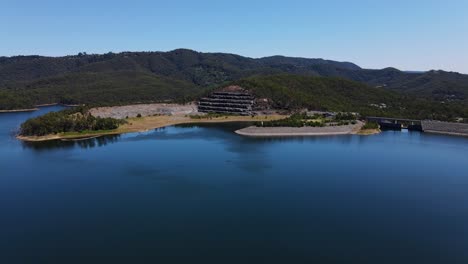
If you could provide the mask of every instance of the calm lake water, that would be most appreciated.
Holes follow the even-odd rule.
[[[374,136],[352,136],[282,139],[248,139],[231,132],[239,125],[179,126],[147,132],[75,142],[23,143],[14,139],[14,131],[24,119],[61,107],[49,107],[33,113],[0,114],[0,263],[310,263],[468,263],[468,138],[463,138],[403,132],[387,132]]]

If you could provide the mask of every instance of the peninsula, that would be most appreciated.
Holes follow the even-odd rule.
[[[179,124],[202,123],[248,122],[270,121],[283,119],[289,117],[285,115],[276,114],[249,116],[221,115],[213,115],[198,113],[194,104],[183,105],[175,104],[144,104],[140,105],[134,105],[110,107],[103,107],[93,108],[88,111],[98,118],[108,118],[125,121],[115,129],[101,130],[88,130],[67,132],[51,133],[43,135],[18,135],[17,138],[24,141],[42,141],[66,139],[68,140],[75,139],[91,138],[99,136],[110,135],[147,131],[153,129]]]
[[[17,136],[19,140],[28,141],[69,140],[78,140],[100,136],[138,132],[174,125],[183,124],[241,122],[246,122],[246,124],[257,124],[235,132],[245,136],[309,136],[332,135],[361,134],[375,134],[376,130],[366,133],[362,130],[364,123],[360,121],[354,121],[354,117],[348,117],[340,116],[326,119],[315,113],[311,115],[301,114],[295,114],[291,115],[272,111],[268,113],[256,113],[252,115],[240,115],[209,113],[199,112],[196,103],[183,105],[177,104],[145,104],[109,107],[97,107],[79,113],[85,117],[87,112],[93,118],[87,123],[105,122],[100,120],[107,120],[109,129],[82,129],[78,131],[67,131],[54,133],[44,132],[39,135],[27,132]],[[65,110],[66,114],[72,116],[76,121],[76,113]],[[26,132],[27,121],[21,128]],[[34,128],[36,132],[39,128]]]

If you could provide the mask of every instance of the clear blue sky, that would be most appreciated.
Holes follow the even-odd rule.
[[[380,68],[391,66],[404,70],[443,69],[468,73],[468,0],[405,0],[370,1],[357,0],[298,1],[294,0],[280,1],[231,0],[227,1],[183,1],[179,0],[163,1],[118,1],[83,0],[79,1],[57,0],[0,0],[0,56],[35,54],[58,56],[81,52],[96,53],[127,51],[166,51],[178,48],[186,48],[209,52],[229,52],[251,57],[281,55],[351,61],[367,68]]]

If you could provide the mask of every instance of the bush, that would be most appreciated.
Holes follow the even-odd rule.
[[[379,127],[378,123],[374,122],[368,122],[361,128],[364,129],[378,129]]]

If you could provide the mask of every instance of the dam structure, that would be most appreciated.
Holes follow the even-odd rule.
[[[253,115],[253,107],[255,99],[253,95],[246,90],[239,86],[229,86],[222,89],[212,92],[209,96],[201,98],[198,103],[198,112],[211,113],[230,114],[237,115]]]
[[[419,120],[398,118],[378,117],[365,117],[368,122],[377,122],[382,130],[400,130],[405,128],[411,131],[419,131],[427,133],[440,134],[460,136],[468,137],[468,123],[445,122],[441,121],[429,120]]]
[[[400,130],[404,128],[414,131],[423,131],[421,123],[421,120],[408,119],[400,118],[378,117],[366,117],[367,122],[374,122],[378,123],[381,129],[386,130]]]

